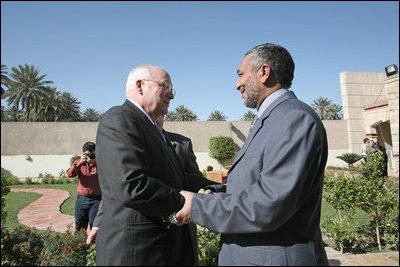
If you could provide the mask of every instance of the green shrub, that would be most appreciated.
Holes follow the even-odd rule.
[[[357,241],[356,231],[352,230],[354,226],[349,220],[341,221],[336,218],[331,218],[322,224],[324,231],[329,237],[333,239],[335,245],[335,249],[343,253],[347,251],[351,251]]]
[[[79,155],[75,155],[71,157],[70,162],[70,167],[76,159],[81,158],[81,156]]]
[[[53,175],[46,172],[47,173],[41,174],[43,173],[39,173],[39,178],[41,178],[41,183],[46,184],[56,184],[57,182],[57,181]]]
[[[6,180],[8,185],[16,185],[21,184],[21,183],[17,177],[13,176],[5,175],[4,178]],[[3,180],[3,177],[2,178]]]
[[[397,220],[393,220],[393,222],[392,223],[388,223],[384,226],[383,230],[383,234],[382,237],[383,243],[386,249],[397,251],[399,250],[399,221],[397,216]]]
[[[367,151],[367,161],[362,163],[359,169],[360,174],[367,179],[372,180],[383,177],[384,164],[384,160],[380,153],[376,152]]]
[[[378,153],[367,152],[368,161],[363,163],[360,167],[360,172],[363,177],[359,178],[356,193],[356,206],[363,210],[369,215],[371,222],[375,227],[376,242],[377,242],[379,250],[382,250],[382,242],[381,237],[382,231],[385,227],[385,225],[399,219],[399,196],[398,185],[395,185],[388,181],[387,177],[383,177],[383,167],[384,161],[382,156]]]
[[[3,168],[1,168],[1,228],[3,228],[4,223],[6,219],[7,213],[7,211],[3,208],[5,208],[6,198],[5,199],[6,195],[10,192],[9,184],[10,185],[8,178],[8,176],[3,172]]]
[[[87,261],[86,265],[89,266],[96,266],[96,245],[94,244],[92,245],[88,248],[87,256],[86,257]]]
[[[323,197],[327,202],[330,205],[337,211],[337,218],[330,218],[329,220],[322,224],[322,229],[327,235],[333,239],[336,248],[340,249],[341,253],[343,253],[354,245],[356,238],[354,231],[353,217],[355,212],[355,199],[357,195],[355,191],[357,188],[356,183],[357,179],[353,177],[349,178],[340,173],[337,177],[326,176],[324,180],[324,186]]]
[[[203,228],[205,229],[199,229],[197,232],[199,248],[199,265],[202,266],[217,266],[218,264],[218,257],[220,248],[219,245],[220,238],[220,234],[210,230]]]
[[[235,144],[233,140],[233,138],[226,136],[218,135],[220,136],[215,136],[210,138],[209,142],[210,156],[218,161],[222,165],[228,160],[233,158],[235,155]]]
[[[366,243],[365,249],[370,250],[374,246],[380,250],[384,247],[388,249],[398,249],[399,192],[398,185],[392,183],[388,181],[387,177],[383,177],[383,157],[378,153],[367,152],[368,157],[368,161],[362,163],[359,167],[360,176],[345,177],[342,175],[335,177],[325,176],[323,197],[331,206],[337,210],[338,216],[337,221],[328,221],[322,224],[323,229],[327,234],[333,238],[337,247],[341,247],[342,252],[348,246],[352,246],[356,243],[363,247]],[[369,225],[363,226],[363,229],[354,229],[353,218],[352,219],[354,209],[361,210],[367,214],[369,219]],[[360,233],[356,237],[358,242],[353,242],[353,235],[351,231]],[[344,213],[348,217],[342,216]],[[350,225],[353,229],[349,229]]]

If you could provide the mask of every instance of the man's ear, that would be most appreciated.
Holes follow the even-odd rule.
[[[138,92],[142,95],[143,95],[142,80],[137,80],[136,82],[136,86],[138,90]]]
[[[271,76],[272,72],[269,64],[263,63],[260,68],[258,73],[260,78],[261,83],[266,83],[266,82]]]

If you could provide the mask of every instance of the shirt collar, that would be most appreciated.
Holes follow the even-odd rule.
[[[266,98],[264,100],[259,109],[257,113],[257,117],[260,118],[263,113],[272,103],[273,102],[282,95],[289,91],[288,89],[282,88],[281,88],[271,94]]]
[[[148,114],[143,108],[143,107],[133,100],[128,98],[128,100],[141,110],[152,123],[155,124],[155,123]]]

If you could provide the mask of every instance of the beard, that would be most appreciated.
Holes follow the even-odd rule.
[[[245,86],[246,97],[244,101],[244,105],[247,107],[252,108],[256,108],[258,103],[258,100],[260,95],[260,91],[257,87],[256,81],[254,76],[252,76]]]

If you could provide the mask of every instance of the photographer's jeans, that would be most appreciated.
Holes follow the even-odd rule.
[[[93,222],[96,216],[101,199],[101,197],[89,197],[83,196],[78,194],[77,197],[75,204],[75,228],[76,230],[80,230],[81,228],[86,229],[88,229],[88,223],[90,223],[90,229],[92,228]]]

